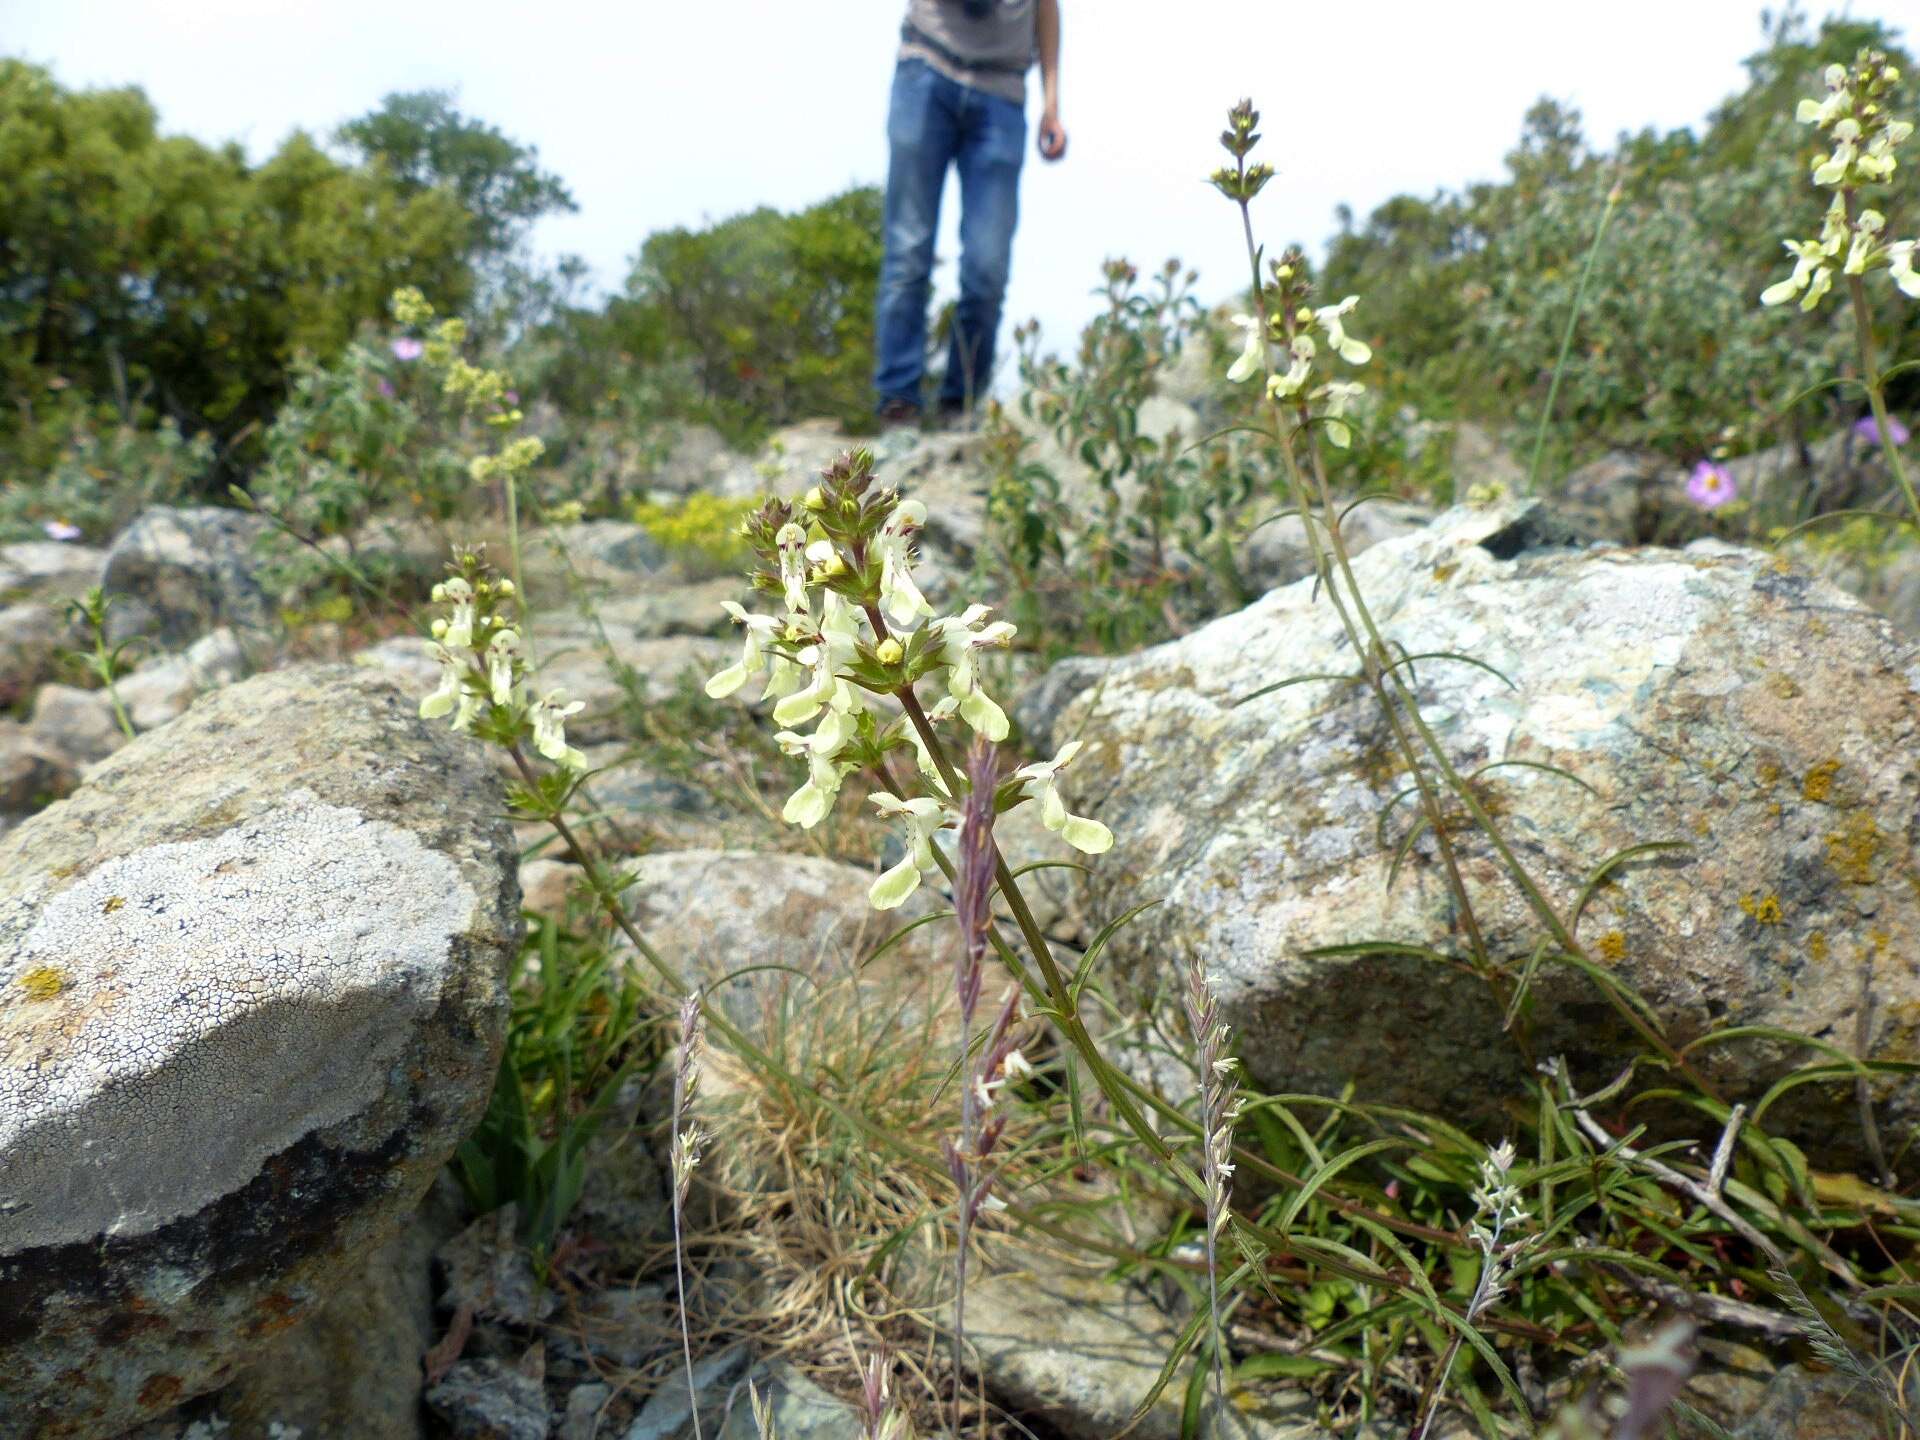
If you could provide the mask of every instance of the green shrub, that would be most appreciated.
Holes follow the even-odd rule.
[[[740,530],[741,523],[760,503],[758,499],[733,500],[700,491],[666,505],[644,500],[634,503],[632,516],[666,551],[696,573],[715,575],[743,570],[750,561],[752,550]]]
[[[882,196],[875,187],[858,187],[789,215],[763,207],[701,229],[675,228],[647,237],[622,294],[599,312],[578,309],[562,313],[539,343],[568,353],[556,361],[551,394],[563,409],[591,411],[636,388],[669,411],[710,422],[740,448],[750,448],[771,428],[802,418],[831,415],[854,427],[870,423],[873,309],[882,252]]]
[[[1021,414],[1052,437],[1066,463],[1051,466],[1036,457],[1034,442],[999,411],[989,421],[988,566],[1007,581],[1010,611],[1023,629],[1045,634],[1056,649],[1125,649],[1163,637],[1172,622],[1229,608],[1249,598],[1236,570],[1233,549],[1248,523],[1245,506],[1262,483],[1242,444],[1197,448],[1198,434],[1142,434],[1138,414],[1187,345],[1205,342],[1205,316],[1190,294],[1196,276],[1170,259],[1143,290],[1133,265],[1115,259],[1104,266],[1106,309],[1085,328],[1073,364],[1039,353],[1035,329],[1018,329]],[[1076,462],[1084,469],[1079,477],[1060,472]]]
[[[1412,402],[1428,413],[1537,424],[1581,272],[1610,189],[1617,183],[1623,196],[1598,257],[1556,403],[1555,437],[1562,452],[1645,444],[1690,459],[1732,439],[1735,448],[1763,447],[1790,414],[1811,429],[1852,417],[1846,397],[1826,390],[1793,413],[1788,403],[1809,385],[1843,369],[1852,352],[1850,320],[1834,309],[1810,317],[1763,311],[1756,298],[1783,265],[1781,238],[1806,228],[1808,162],[1817,138],[1793,121],[1794,97],[1817,89],[1817,71],[1869,44],[1889,50],[1910,74],[1907,58],[1876,23],[1830,19],[1814,35],[1790,12],[1772,25],[1766,48],[1748,60],[1749,87],[1720,107],[1703,130],[1631,134],[1605,152],[1586,145],[1577,113],[1547,100],[1533,107],[1504,182],[1424,198],[1396,196],[1356,228],[1348,215],[1329,249],[1322,290],[1367,295],[1367,331],[1393,359],[1383,378],[1390,403]],[[1912,307],[1879,294],[1877,318],[1898,352],[1910,351],[1920,332]],[[1906,211],[1916,191],[1909,168],[1901,167],[1889,206]],[[1913,109],[1912,82],[1900,105]]]
[[[71,409],[62,414],[60,426],[40,436],[57,447],[37,477],[0,489],[0,541],[47,538],[51,527],[73,527],[81,533],[70,538],[102,544],[147,505],[173,502],[191,493],[211,466],[212,444],[204,434],[186,438],[170,420],[148,431],[123,423],[98,424],[83,410]]]

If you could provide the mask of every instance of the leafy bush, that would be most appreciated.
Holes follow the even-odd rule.
[[[989,566],[1009,577],[1009,603],[1016,617],[1064,649],[1090,643],[1112,650],[1156,640],[1183,617],[1216,612],[1249,599],[1235,566],[1233,546],[1245,529],[1245,508],[1258,486],[1258,471],[1238,446],[1193,447],[1200,437],[1174,430],[1159,436],[1140,431],[1140,408],[1158,393],[1164,374],[1189,344],[1205,343],[1205,315],[1190,293],[1196,276],[1170,259],[1143,291],[1134,266],[1117,259],[1104,266],[1106,309],[1084,330],[1073,365],[1039,353],[1033,328],[1015,331],[1020,346],[1021,414],[1053,439],[1060,457],[1050,464],[1037,458],[1035,441],[1000,412],[990,420]]]
[[[1348,216],[1330,248],[1323,281],[1326,294],[1365,293],[1369,328],[1396,360],[1384,377],[1389,395],[1437,412],[1537,423],[1584,263],[1613,186],[1622,196],[1597,259],[1555,409],[1562,449],[1640,444],[1693,459],[1721,445],[1757,449],[1799,391],[1845,367],[1852,355],[1851,321],[1838,311],[1792,318],[1758,308],[1756,298],[1782,267],[1781,237],[1802,231],[1808,207],[1807,166],[1816,139],[1793,121],[1794,97],[1817,88],[1817,71],[1869,44],[1891,51],[1904,70],[1912,69],[1882,25],[1831,19],[1812,35],[1791,11],[1772,24],[1766,48],[1747,61],[1749,88],[1722,105],[1699,136],[1687,130],[1626,136],[1609,152],[1588,148],[1576,112],[1544,100],[1531,111],[1505,181],[1426,199],[1396,196],[1355,229]],[[1920,335],[1912,310],[1881,295],[1876,319],[1903,351]],[[1843,416],[1840,397],[1826,391],[1801,420],[1828,426]],[[1905,166],[1895,178],[1891,202],[1904,211],[1916,190]],[[1900,106],[1913,109],[1911,82]]]
[[[288,358],[301,350],[325,357],[337,354],[396,284],[412,281],[445,296],[465,297],[469,217],[450,193],[437,189],[406,193],[383,168],[345,166],[298,133],[256,167],[237,146],[211,148],[189,138],[161,135],[154,110],[139,90],[66,91],[38,66],[0,59],[0,382],[26,402],[0,416],[0,449],[32,456],[35,401],[54,383],[115,401],[144,424],[161,414],[225,442],[266,421],[285,391]]]
[[[741,522],[759,505],[757,499],[731,500],[700,491],[666,505],[645,500],[635,503],[631,516],[665,549],[695,573],[716,575],[742,570],[751,558],[751,549],[741,532]]]
[[[101,425],[78,409],[65,412],[60,427],[42,436],[57,446],[43,473],[33,480],[0,488],[0,541],[46,538],[50,534],[102,544],[147,505],[172,502],[192,492],[211,466],[212,444],[204,434],[186,438],[170,420],[149,431],[124,423]]]
[[[882,194],[871,186],[852,189],[790,215],[764,207],[701,229],[678,228],[653,234],[644,243],[624,291],[601,311],[571,310],[557,320],[544,342],[572,352],[553,378],[551,393],[563,409],[592,411],[637,383],[683,415],[711,422],[736,445],[747,449],[773,427],[801,418],[832,415],[853,426],[870,423],[873,309],[882,252]]]

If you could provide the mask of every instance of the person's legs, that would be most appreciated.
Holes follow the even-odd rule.
[[[1018,181],[1025,149],[1026,123],[1022,105],[978,91],[966,91],[957,158],[961,189],[959,299],[954,312],[949,358],[939,397],[944,410],[974,404],[990,382],[998,326],[1010,268],[1011,243],[1018,216]]]
[[[888,121],[890,159],[884,210],[884,257],[876,300],[874,381],[880,408],[905,403],[918,410],[926,347],[926,316],[941,195],[947,169],[955,154],[958,87],[920,60],[900,61],[894,79]]]

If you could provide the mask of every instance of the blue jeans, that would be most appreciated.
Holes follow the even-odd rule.
[[[1025,149],[1026,123],[1022,105],[957,83],[916,58],[899,62],[893,83],[888,124],[890,160],[884,212],[885,252],[876,304],[876,387],[881,405],[900,400],[918,407],[925,360],[928,298],[941,196],[949,164],[958,166],[961,194],[959,296],[940,399],[945,404],[969,403],[984,391],[990,377],[1017,216],[1018,180]]]

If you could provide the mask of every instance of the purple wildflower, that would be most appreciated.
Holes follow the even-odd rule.
[[[1855,437],[1864,443],[1877,446],[1881,443],[1879,428],[1875,419],[1871,415],[1860,418],[1852,427]],[[1892,445],[1897,448],[1905,446],[1911,438],[1910,430],[1896,417],[1889,416],[1889,433]]]
[[[382,397],[390,399],[395,397],[396,391],[391,382],[382,376],[377,383],[377,390]]]
[[[1695,467],[1687,484],[1687,495],[1701,508],[1709,511],[1717,509],[1736,498],[1737,486],[1731,474],[1723,465],[1703,459]]]
[[[80,539],[83,533],[81,528],[63,519],[45,521],[42,527],[44,532],[50,539],[61,542],[71,542]]]
[[[391,343],[391,350],[394,357],[404,363],[410,363],[419,359],[425,351],[423,342],[413,337],[402,336],[394,339]]]

